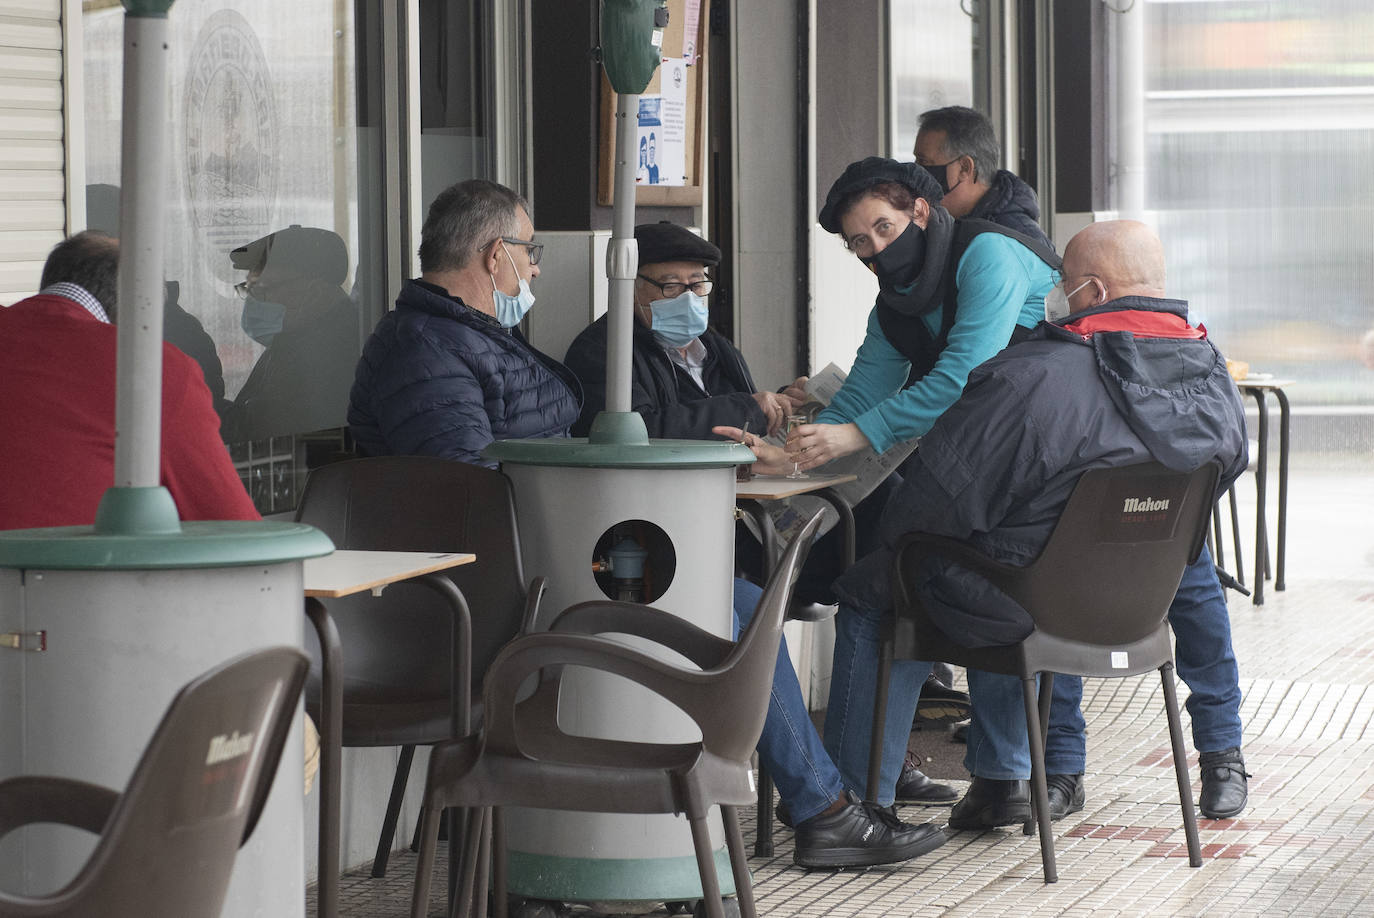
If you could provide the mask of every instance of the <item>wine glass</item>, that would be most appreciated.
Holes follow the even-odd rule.
[[[794,429],[810,422],[808,418],[805,414],[794,414],[787,416],[785,423],[785,431],[789,436]],[[784,477],[791,479],[806,479],[810,477],[808,473],[801,471],[798,466],[798,462],[794,461],[793,466],[793,471]]]

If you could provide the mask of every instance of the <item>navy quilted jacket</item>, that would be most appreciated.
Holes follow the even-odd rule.
[[[494,467],[496,463],[482,459],[481,451],[495,439],[565,437],[580,411],[581,389],[574,376],[561,364],[530,346],[518,331],[504,329],[493,318],[467,306],[438,287],[413,279],[403,287],[394,310],[381,320],[363,350],[351,392],[348,422],[360,452],[366,455],[433,455]]]

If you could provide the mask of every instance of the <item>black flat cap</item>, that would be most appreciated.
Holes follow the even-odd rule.
[[[943,194],[938,182],[919,164],[901,162],[882,157],[872,156],[850,164],[832,185],[819,215],[819,223],[827,232],[839,234],[841,230],[838,210],[855,194],[878,184],[896,183],[906,186],[917,196],[925,199],[931,204],[938,204]]]
[[[348,265],[347,249],[342,239],[334,231],[318,228],[293,225],[230,251],[230,258],[235,269],[258,272],[270,276],[287,274],[318,278],[336,284],[342,284],[345,279]]]
[[[718,266],[722,256],[721,251],[716,246],[685,228],[668,221],[635,226],[634,234],[639,250],[638,262],[640,266],[675,261],[695,262],[708,266]]]

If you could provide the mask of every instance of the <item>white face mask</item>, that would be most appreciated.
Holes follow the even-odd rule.
[[[1063,282],[1057,283],[1046,296],[1044,301],[1045,315],[1046,320],[1056,322],[1070,315],[1071,310],[1068,299],[1092,282],[1089,278],[1072,291],[1066,294],[1063,288]]]

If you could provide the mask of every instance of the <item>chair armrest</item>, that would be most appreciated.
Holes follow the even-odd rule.
[[[421,583],[439,594],[447,601],[452,617],[452,669],[450,690],[452,722],[452,729],[455,736],[465,736],[470,730],[472,671],[472,634],[471,613],[465,598],[454,582],[441,573],[432,573],[416,578],[415,582]]]
[[[488,673],[485,685],[484,729],[487,744],[502,754],[522,756],[516,736],[515,711],[522,685],[529,676],[546,669],[578,666],[623,677],[658,694],[687,713],[704,731],[711,711],[718,710],[713,692],[714,674],[684,668],[662,661],[621,643],[592,635],[569,633],[542,632],[518,638],[501,650]]]
[[[542,576],[536,576],[530,583],[526,596],[525,608],[520,628],[519,634],[522,635],[535,633],[539,608],[547,587],[547,579]]]
[[[809,623],[825,621],[833,618],[837,611],[838,605],[814,603],[794,603],[789,605],[785,620]]]
[[[600,634],[611,632],[630,634],[649,640],[682,654],[702,669],[708,669],[720,664],[734,647],[734,642],[718,637],[677,616],[650,606],[634,603],[605,600],[596,600],[573,605],[562,612],[550,623],[549,632]]]
[[[0,782],[0,837],[24,826],[37,823],[56,823],[81,829],[99,836],[120,797],[119,793],[105,787],[65,778],[41,776],[21,776]]]

